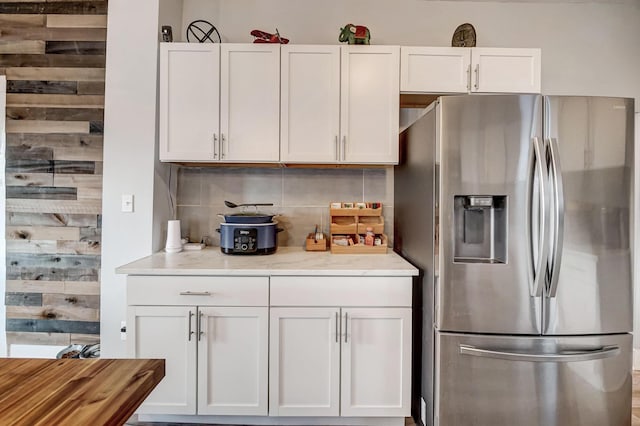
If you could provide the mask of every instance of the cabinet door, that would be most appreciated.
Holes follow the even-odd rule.
[[[467,93],[469,89],[469,79],[471,52],[470,48],[450,47],[403,47],[401,49],[401,81],[400,91],[405,92],[432,93]]]
[[[341,87],[341,158],[346,163],[359,163],[398,164],[399,114],[399,58],[400,48],[396,46],[342,46]]]
[[[340,352],[339,308],[271,308],[270,319],[269,414],[273,416],[339,416],[339,382],[340,376],[339,367]]]
[[[165,359],[165,376],[136,412],[146,414],[196,414],[196,366],[195,307],[153,306],[129,306],[128,311],[128,336],[127,340],[128,350],[128,355],[135,358],[160,358]]]
[[[198,363],[198,414],[235,415],[267,415],[268,345],[268,307],[199,307]]]
[[[344,333],[342,340],[341,395],[341,416],[408,416],[410,412],[411,380],[411,308],[344,308],[342,320]]]
[[[472,48],[472,77],[471,92],[532,93],[541,93],[541,49],[534,49],[476,48]]]
[[[223,161],[234,162],[275,162],[279,160],[279,121],[280,44],[230,44],[226,43],[221,45],[221,94],[220,98],[221,118],[221,157]]]
[[[220,44],[161,43],[160,48],[160,75],[159,156],[161,161],[193,161],[206,162],[216,160],[217,154],[215,147],[219,130],[219,66]]]
[[[322,163],[338,161],[339,118],[340,96],[340,46],[324,46],[282,45],[281,53],[281,160],[287,162]]]

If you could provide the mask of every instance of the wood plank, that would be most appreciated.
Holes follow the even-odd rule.
[[[0,3],[0,14],[37,14],[41,15],[52,14],[94,14],[103,15],[107,13],[107,1],[74,1],[48,2],[42,1],[36,2],[14,1],[12,2],[4,2]]]
[[[51,319],[27,319],[7,318],[6,323],[6,331],[13,331],[24,332],[69,333],[92,334],[99,334],[100,322],[78,321],[71,321]]]
[[[83,94],[89,95],[93,94],[98,95],[103,95],[105,92],[105,86],[104,82],[97,81],[93,82],[89,81],[90,82],[84,81],[78,81],[77,93],[82,95]]]
[[[0,56],[0,67],[58,67],[105,68],[106,55],[80,55],[58,54],[35,55],[31,54],[6,54]]]
[[[103,121],[104,117],[104,109],[72,108],[48,108],[26,107],[11,107],[6,109],[6,115],[8,119],[19,120],[42,120],[65,121]],[[102,83],[82,83],[78,82],[78,90],[80,91],[81,84],[96,84],[104,86]],[[47,143],[43,146],[51,146],[51,143]]]
[[[80,240],[80,230],[78,227],[60,226],[54,226],[50,227],[46,226],[6,226],[6,240]]]
[[[96,281],[67,281],[63,283],[65,287],[63,291],[67,294],[100,295],[100,283]]]
[[[23,213],[9,212],[6,216],[6,224],[9,226],[65,226],[88,227],[99,227],[99,215],[95,214],[76,214],[44,213],[40,212],[36,213]]]
[[[101,228],[80,228],[80,241],[101,241]]]
[[[106,54],[106,41],[77,41],[72,41],[46,41],[44,54],[57,54],[102,55]]]
[[[59,67],[6,67],[7,79],[12,80],[34,80],[63,81],[88,81],[105,82],[105,68],[99,68]]]
[[[95,173],[96,169],[96,165],[95,162],[87,161],[77,161],[55,160],[54,163],[54,173],[81,174],[88,174]]]
[[[6,285],[6,292],[19,292],[48,293],[65,293],[65,281],[51,281],[29,280],[7,280]]]
[[[0,27],[44,27],[47,21],[46,16],[42,15],[24,14],[0,14]]]
[[[70,344],[70,338],[72,335],[68,333],[35,333],[31,332],[27,333],[23,332],[6,332],[7,342],[7,346],[9,347],[14,344],[48,345],[61,346],[66,346]]]
[[[44,41],[38,40],[20,40],[18,41],[0,41],[0,54],[44,54],[46,46]]]
[[[74,306],[22,306],[6,305],[6,319],[22,319],[45,320],[80,321],[99,321],[99,309],[93,309]]]
[[[78,83],[75,81],[55,81],[33,80],[9,80],[7,83],[7,93],[37,93],[60,94],[77,94]]]
[[[57,242],[53,240],[46,241],[42,240],[6,240],[6,248],[7,252],[16,253],[46,254],[58,254]]]
[[[55,200],[77,200],[77,188],[55,187],[33,187],[29,186],[25,187],[21,186],[6,186],[6,198],[9,199],[13,198],[24,199]]]
[[[60,134],[8,134],[6,137],[8,147],[21,146],[31,149],[39,147],[43,147],[52,150],[56,148],[78,148],[89,147],[102,149],[103,145],[103,136],[99,135]]]
[[[66,294],[46,293],[44,294],[39,294],[41,303],[40,305],[57,307],[64,306],[86,308],[96,310],[100,309],[100,297],[97,295],[84,295]],[[25,292],[20,294],[26,294]]]
[[[101,255],[101,242],[93,240],[81,241],[69,241],[59,240],[55,242],[56,245],[54,253],[65,254],[96,255]]]
[[[131,359],[62,359],[58,360],[9,358],[0,361],[0,374],[5,380],[0,386],[0,417],[13,425],[124,425],[165,374],[165,360]]]
[[[6,103],[7,107],[18,107],[39,106],[50,107],[67,108],[74,107],[78,108],[82,107],[87,108],[104,108],[104,96],[94,95],[61,95],[39,94],[6,94]]]
[[[17,268],[18,267],[33,267],[66,268],[84,269],[100,267],[100,257],[87,255],[38,255],[11,253],[7,253],[7,267]]]
[[[43,295],[39,293],[10,292],[7,292],[5,296],[5,305],[10,306],[42,306],[43,302]]]
[[[44,160],[20,159],[12,158],[7,160],[5,169],[7,173],[53,173],[54,171],[53,161],[48,160]]]
[[[65,121],[43,120],[16,120],[6,119],[6,129],[7,133],[66,133],[64,134],[75,133],[85,134],[90,132],[92,122],[78,121]]]
[[[5,41],[30,40],[59,41],[106,41],[106,29],[96,28],[68,28],[24,27],[4,27],[0,33],[0,40]],[[0,3],[0,11],[2,7],[2,3]],[[101,52],[92,52],[96,54]]]
[[[16,146],[8,146],[6,150],[7,167],[10,167],[11,161],[16,160],[47,160],[45,161],[53,160],[53,149],[47,146],[42,145],[38,146],[31,146],[23,144]]]
[[[6,270],[7,279],[14,280],[31,280],[58,281],[62,280],[67,281],[97,281],[99,277],[98,269],[94,268],[85,269],[77,268],[55,268],[37,267],[33,266],[29,267],[18,267],[8,266]]]
[[[78,198],[101,198],[102,194],[102,175],[61,175],[59,174],[54,177],[54,182],[53,186],[74,187],[78,189]]]
[[[101,135],[104,134],[104,123],[101,121],[91,121],[89,124],[89,133],[92,134],[97,134]]]
[[[107,28],[107,15],[89,15],[67,14],[60,14],[56,15],[46,15],[46,26],[50,28]]]
[[[6,173],[6,185],[13,186],[54,186],[54,175],[51,173]]]
[[[100,214],[102,206],[101,200],[93,200],[89,199],[83,200],[45,200],[23,199],[6,199],[6,208],[7,214],[12,212],[33,213],[89,214]]]
[[[54,160],[67,161],[92,162],[101,162],[103,159],[103,150],[100,148],[87,147],[89,148],[58,148],[54,149]],[[97,173],[94,163],[92,170]]]
[[[71,334],[70,337],[70,341],[74,344],[90,345],[100,343],[100,336],[98,335],[80,334]]]

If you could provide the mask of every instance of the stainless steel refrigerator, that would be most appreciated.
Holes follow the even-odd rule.
[[[417,411],[429,425],[546,426],[629,425],[631,417],[632,319],[631,239],[633,163],[633,99],[523,95],[466,95],[440,97],[419,119],[401,134],[401,164],[396,167],[394,200],[395,250],[422,270],[416,288],[416,312],[422,323],[414,345],[422,365],[414,365],[418,395],[424,400]]]

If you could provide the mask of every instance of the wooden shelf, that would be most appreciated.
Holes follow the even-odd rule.
[[[386,253],[388,248],[388,241],[387,237],[384,233],[384,219],[382,216],[382,205],[376,208],[355,207],[353,208],[331,208],[332,202],[330,208],[331,221],[330,228],[330,247],[332,253],[341,254],[350,254]],[[368,228],[372,228],[373,233],[382,240],[380,245],[369,246],[369,245],[360,244],[360,235],[366,234]],[[356,244],[349,245],[339,245],[334,243],[334,236],[343,236]],[[356,205],[356,203],[349,203],[349,205]],[[342,206],[347,203],[341,203]]]

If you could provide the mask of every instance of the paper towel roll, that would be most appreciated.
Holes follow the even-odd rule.
[[[167,238],[165,248],[165,252],[171,253],[180,252],[182,249],[182,245],[180,231],[180,220],[169,220],[167,230]]]

